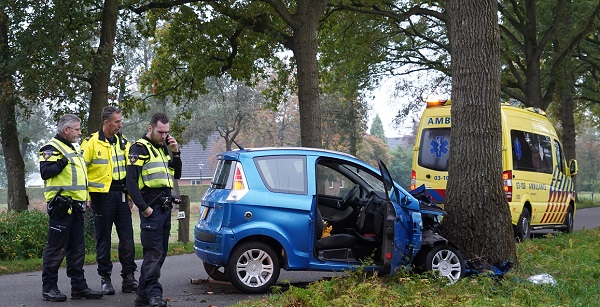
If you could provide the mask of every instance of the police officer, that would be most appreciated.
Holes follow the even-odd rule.
[[[127,188],[133,201],[140,211],[141,242],[143,247],[143,262],[141,266],[139,285],[137,291],[137,296],[134,302],[136,306],[166,306],[166,301],[162,298],[163,288],[159,282],[160,272],[168,250],[168,241],[171,228],[171,211],[173,199],[171,192],[174,185],[174,179],[179,179],[181,175],[182,164],[178,145],[176,140],[168,134],[170,126],[168,117],[163,113],[155,113],[152,117],[146,135],[137,141],[130,149],[127,170]],[[172,159],[169,153],[169,148],[172,153]]]
[[[113,106],[103,107],[101,118],[103,123],[101,129],[87,137],[81,145],[82,155],[87,167],[88,181],[88,188],[95,219],[96,243],[96,258],[98,265],[98,272],[101,278],[101,288],[104,295],[114,295],[115,291],[111,281],[111,276],[113,265],[110,259],[112,228],[115,225],[119,241],[118,248],[118,256],[121,264],[122,292],[127,293],[136,292],[138,283],[134,276],[137,266],[135,262],[135,251],[132,226],[131,209],[128,203],[125,185],[126,171],[126,162],[130,144],[120,132],[123,118],[121,110]]]
[[[103,296],[102,292],[91,290],[87,285],[83,270],[85,252],[84,229],[84,213],[88,196],[86,171],[84,161],[74,146],[81,134],[80,118],[69,113],[60,118],[58,125],[58,134],[47,144],[40,149],[39,154],[41,179],[44,179],[44,194],[50,219],[48,237],[43,257],[42,280],[43,293],[42,298],[46,301],[62,302],[67,299],[66,295],[62,294],[57,285],[59,268],[66,254],[66,271],[71,280],[71,299],[97,299]]]

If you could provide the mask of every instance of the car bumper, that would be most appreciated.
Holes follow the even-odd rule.
[[[236,242],[235,236],[230,228],[223,228],[218,232],[213,232],[202,229],[196,226],[194,230],[194,247],[195,253],[202,261],[221,266],[227,266],[229,256],[232,249]]]

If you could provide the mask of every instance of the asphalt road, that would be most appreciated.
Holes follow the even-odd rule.
[[[228,306],[247,299],[257,299],[264,295],[249,295],[241,293],[229,284],[209,280],[200,260],[193,254],[167,257],[161,273],[162,273],[160,280],[164,288],[164,296],[169,302],[169,306]],[[99,300],[81,301],[67,299],[67,302],[56,303],[41,301],[41,271],[10,275],[0,276],[0,301],[2,306],[19,306],[23,307],[38,306],[132,306],[135,298],[135,293],[126,294],[120,293],[120,264],[115,262],[113,270],[113,284],[118,292],[112,296],[106,296]],[[324,278],[338,276],[342,273],[320,272],[290,272],[282,271],[279,280],[279,284],[285,286],[286,281],[298,286]],[[576,210],[574,230],[589,229],[600,226],[600,207]],[[89,287],[96,290],[100,290],[100,280],[96,270],[96,265],[89,265],[84,267]],[[63,293],[70,297],[70,284],[64,268],[60,268],[59,273],[59,287]],[[192,279],[198,281],[192,284]],[[139,260],[138,266],[142,266]]]

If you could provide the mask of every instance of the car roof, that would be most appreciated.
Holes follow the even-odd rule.
[[[248,148],[224,152],[217,155],[218,160],[224,158],[227,160],[231,159],[238,160],[243,157],[250,158],[256,157],[275,156],[297,155],[312,156],[317,156],[321,158],[327,158],[338,159],[372,168],[375,172],[379,172],[377,168],[369,164],[365,161],[346,153],[326,149],[303,147],[260,147],[256,148]]]
[[[346,153],[330,150],[317,148],[301,147],[258,147],[256,148],[246,148],[239,150],[234,150],[227,152],[222,153],[222,155],[227,155],[229,154],[240,155],[263,156],[268,155],[310,155],[329,156],[334,157],[358,159],[356,157]]]

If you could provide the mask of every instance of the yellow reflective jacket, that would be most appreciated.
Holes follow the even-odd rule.
[[[174,168],[169,167],[170,156],[165,152],[164,148],[157,148],[149,141],[143,138],[137,141],[136,143],[145,146],[148,153],[148,157],[139,156],[134,159],[130,158],[129,165],[135,165],[142,166],[141,176],[138,180],[138,186],[140,190],[145,186],[151,188],[161,188],[166,187],[173,188],[174,184]]]
[[[68,163],[62,171],[58,175],[44,181],[44,196],[46,201],[50,201],[56,194],[59,189],[63,187],[64,191],[60,195],[64,197],[70,196],[73,200],[82,201],[87,201],[88,197],[86,169],[84,160],[78,152],[56,138],[52,138],[48,144],[55,148],[59,152],[49,152],[45,151],[39,153],[40,161],[56,162],[64,157],[68,158]]]
[[[119,133],[115,136],[117,140],[116,144],[111,144],[105,136],[101,129],[85,138],[81,145],[82,155],[86,164],[89,182],[88,183],[89,192],[97,192],[104,193],[108,192],[112,181],[120,181],[125,180],[126,174],[126,165],[130,144],[126,138]]]

